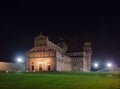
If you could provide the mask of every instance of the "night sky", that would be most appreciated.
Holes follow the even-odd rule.
[[[60,2],[45,1],[39,2],[34,1],[30,0],[19,1],[15,0],[17,1],[6,1],[0,2],[0,61],[13,61],[18,56],[23,56],[25,59],[25,55],[26,51],[33,47],[33,39],[41,32],[45,35],[49,37],[51,41],[55,43],[59,42],[59,39],[62,37],[67,44],[68,44],[69,50],[79,49],[82,43],[88,41],[92,43],[93,53],[92,61],[100,61],[105,62],[110,60],[116,64],[120,64],[120,13],[120,9],[119,7],[115,7],[114,3],[110,3],[106,2],[102,3],[96,2],[96,4],[91,2]]]

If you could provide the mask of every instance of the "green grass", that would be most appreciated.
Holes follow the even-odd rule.
[[[0,89],[120,89],[117,87],[120,87],[120,80],[118,74],[119,73],[100,73],[88,72],[90,73],[82,72],[40,72],[36,73],[7,73],[9,74],[4,73],[0,73]],[[113,76],[108,76],[111,75]]]

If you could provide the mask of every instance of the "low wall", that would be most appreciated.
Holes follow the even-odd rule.
[[[25,64],[17,63],[4,62],[0,62],[0,71],[25,71]]]

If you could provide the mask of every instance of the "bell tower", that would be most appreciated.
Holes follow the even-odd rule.
[[[86,71],[90,71],[91,69],[91,62],[92,50],[91,43],[89,42],[85,42],[84,45],[84,68]]]

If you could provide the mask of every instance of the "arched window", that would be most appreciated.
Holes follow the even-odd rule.
[[[34,62],[31,63],[34,64]]]

